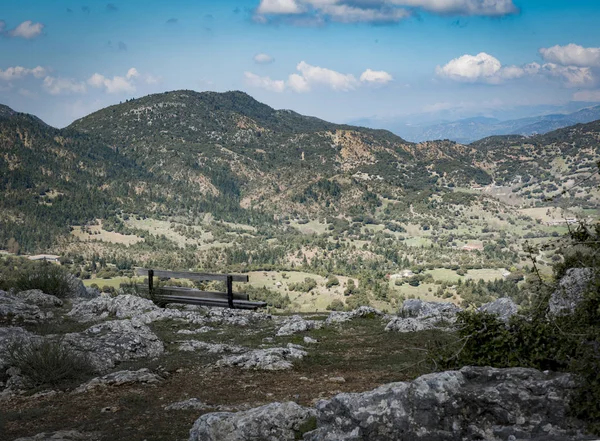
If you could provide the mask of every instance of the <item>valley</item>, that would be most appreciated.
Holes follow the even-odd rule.
[[[445,140],[412,144],[386,131],[337,125],[289,111],[273,109],[240,92],[224,93],[177,91],[140,98],[96,112],[59,131],[28,115],[8,111],[0,120],[2,186],[0,244],[9,254],[55,253],[61,256],[61,262],[90,286],[113,292],[130,279],[136,266],[181,270],[250,273],[250,296],[267,300],[272,308],[283,311],[320,312],[370,305],[393,312],[404,299],[417,298],[478,306],[498,296],[498,283],[519,302],[527,302],[518,289],[528,280],[534,258],[539,272],[550,277],[552,265],[561,259],[554,251],[571,225],[596,220],[600,197],[596,162],[600,159],[598,122],[579,125],[532,137],[511,136],[487,138],[466,146]]]

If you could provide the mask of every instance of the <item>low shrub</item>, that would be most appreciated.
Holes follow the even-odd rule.
[[[47,294],[50,294],[60,298],[65,298],[70,297],[76,294],[72,290],[70,278],[72,277],[66,269],[59,265],[47,262],[41,262],[29,268],[23,269],[17,272],[15,278],[11,283],[12,287],[19,291],[38,289]]]
[[[93,369],[88,357],[73,351],[60,340],[45,340],[38,341],[17,341],[8,346],[7,357],[8,364],[19,369],[29,386],[33,387],[46,386],[56,386],[81,379],[92,373]]]

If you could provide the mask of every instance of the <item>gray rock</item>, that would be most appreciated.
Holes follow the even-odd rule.
[[[153,373],[148,369],[144,368],[136,371],[125,370],[116,372],[100,377],[95,378],[81,385],[72,392],[76,394],[88,392],[96,389],[100,389],[110,387],[115,387],[136,384],[156,384],[163,380],[159,375]]]
[[[15,296],[20,299],[25,303],[34,305],[42,307],[59,307],[63,306],[63,301],[55,296],[43,293],[41,290],[29,290],[16,293]]]
[[[568,417],[568,399],[576,384],[568,374],[547,374],[531,369],[518,368],[496,369],[485,367],[466,367],[458,371],[449,371],[422,376],[412,382],[392,383],[364,393],[344,393],[317,404],[317,429],[305,435],[304,439],[308,441],[353,441],[362,440],[385,441],[389,440],[406,441],[418,440],[437,441],[472,440],[476,439],[494,441],[514,439],[573,440],[582,430],[581,423]]]
[[[95,298],[100,296],[100,290],[97,288],[90,287],[86,287],[86,293],[85,298],[89,298],[90,299]]]
[[[165,410],[190,410],[188,409],[197,410],[203,410],[210,407],[212,407],[201,401],[197,398],[192,398],[190,399],[173,403],[164,407]]]
[[[9,367],[7,356],[10,345],[25,342],[29,342],[42,338],[31,333],[20,327],[0,327],[0,373]]]
[[[118,318],[126,318],[137,317],[147,312],[154,311],[160,309],[150,300],[131,295],[120,295],[115,297],[98,297],[91,300],[76,304],[68,314],[70,316],[83,323],[93,321],[102,320],[111,316]]]
[[[374,308],[366,306],[362,306],[350,312],[339,312],[335,311],[331,313],[326,320],[326,324],[328,325],[346,322],[353,319],[361,317],[372,316],[383,316],[384,314],[380,311]]]
[[[113,367],[120,362],[143,358],[155,358],[164,352],[164,345],[159,339],[146,325],[141,322],[133,320],[115,320],[95,325],[80,333],[71,333],[64,336],[63,343],[74,350],[87,355],[95,369],[99,372],[103,372]]]
[[[584,293],[589,287],[594,277],[593,269],[589,268],[570,268],[560,280],[557,288],[553,293],[549,302],[549,310],[551,314],[556,316],[572,314],[578,305],[583,299]]]
[[[198,419],[191,430],[189,441],[247,441],[251,440],[270,441],[292,441],[300,438],[299,437],[314,420],[315,411],[292,402],[273,403],[260,407],[236,413],[221,412],[205,414]]]
[[[305,344],[314,344],[318,343],[318,340],[312,338],[308,336],[305,336],[303,340]]]
[[[27,303],[22,299],[13,294],[4,291],[0,291],[0,319],[5,322],[15,322],[36,323],[41,322],[53,317],[52,312],[45,313],[36,305]]]
[[[281,347],[264,349],[253,350],[240,355],[227,356],[217,362],[217,366],[237,366],[243,369],[266,370],[284,370],[293,368],[293,360],[299,360],[306,356],[308,352],[293,346],[289,345],[285,348]]]
[[[80,279],[69,273],[67,276],[67,281],[69,285],[69,289],[71,297],[80,298],[84,298],[88,297],[88,292],[81,279]]]
[[[188,340],[186,341],[180,342],[178,349],[181,351],[190,352],[201,350],[210,353],[214,354],[229,353],[241,353],[247,351],[247,349],[242,347],[224,344],[220,344],[208,343],[196,340]]]
[[[499,320],[508,323],[511,317],[518,313],[518,306],[512,299],[508,298],[501,298],[492,302],[482,305],[478,310],[482,312],[486,312],[492,314],[497,315]]]
[[[393,318],[385,327],[385,331],[406,332],[413,332],[425,330],[443,328],[456,322],[456,315],[461,309],[452,303],[442,302],[426,302],[419,299],[409,299],[404,302],[398,316]]]
[[[302,317],[298,315],[295,315],[285,320],[283,324],[279,329],[276,335],[279,336],[286,336],[314,329],[320,329],[323,325],[323,321],[307,320]]]
[[[240,310],[224,308],[207,308],[206,319],[211,325],[218,325],[239,326],[244,327],[249,325],[259,323],[263,321],[272,319],[271,315],[260,312],[245,310]]]
[[[62,430],[64,431],[50,432],[46,432],[35,435],[31,437],[27,437],[19,438],[13,441],[95,441],[100,439],[100,435],[97,433],[82,433],[75,430]]]

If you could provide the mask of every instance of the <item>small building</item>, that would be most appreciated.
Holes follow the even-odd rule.
[[[34,261],[47,261],[51,262],[58,263],[61,256],[57,255],[44,254],[40,254],[40,255],[29,256],[28,259]]]
[[[465,244],[462,248],[462,250],[467,251],[482,251],[484,248],[482,244]]]

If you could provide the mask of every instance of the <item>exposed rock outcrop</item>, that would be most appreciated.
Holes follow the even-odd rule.
[[[86,354],[97,371],[102,372],[112,368],[120,362],[142,358],[155,358],[164,352],[163,342],[144,324],[135,320],[114,320],[95,325],[80,333],[71,333],[64,336],[62,342],[75,351]]]
[[[224,344],[212,343],[208,343],[196,340],[189,340],[180,342],[178,349],[181,351],[189,352],[198,351],[203,351],[214,354],[229,353],[235,354],[240,353],[247,351],[247,349],[242,347]]]
[[[222,412],[205,414],[196,421],[190,432],[190,441],[246,441],[250,440],[273,441],[290,441],[297,440],[313,424],[315,413],[314,409],[305,408],[292,402],[274,403],[245,411],[234,413]]]
[[[109,387],[115,387],[136,384],[156,384],[162,381],[162,377],[153,373],[148,369],[144,368],[136,371],[125,370],[116,372],[100,377],[95,378],[81,385],[72,392],[76,394],[88,392],[97,389],[101,389]]]
[[[0,291],[0,321],[11,323],[25,322],[26,323],[38,323],[53,317],[54,315],[51,311],[45,312],[41,310],[39,306],[28,302],[14,294],[9,293],[4,291]]]
[[[412,332],[446,327],[453,324],[456,320],[456,315],[461,309],[457,306],[451,303],[443,302],[427,302],[417,299],[412,299],[404,301],[398,316],[393,318],[386,326],[385,331],[408,332]]]
[[[298,315],[294,315],[284,321],[283,325],[278,329],[276,336],[286,336],[314,329],[320,328],[324,325],[322,321],[312,320],[307,320],[302,317]]]
[[[557,288],[552,295],[549,302],[549,310],[551,314],[558,316],[572,314],[578,305],[583,299],[584,294],[592,281],[594,274],[592,268],[570,268],[560,280]]]
[[[296,345],[288,344],[287,348],[279,347],[273,348],[252,350],[240,355],[227,356],[217,362],[217,366],[237,366],[243,369],[266,370],[283,370],[293,368],[293,360],[299,360],[306,356],[307,352],[301,349]]]
[[[63,307],[63,301],[56,296],[43,293],[41,290],[34,289],[34,290],[21,291],[16,293],[15,297],[21,300],[25,303],[35,305],[41,307]]]
[[[96,433],[82,433],[75,430],[62,430],[64,431],[50,432],[46,432],[38,434],[34,436],[30,437],[19,438],[13,441],[95,441],[100,439],[100,435]]]
[[[507,324],[511,317],[517,314],[518,310],[518,306],[512,299],[508,298],[501,298],[491,302],[483,305],[477,310],[488,313],[496,315],[499,319]]]
[[[223,413],[205,414],[197,420],[190,433],[190,441],[203,440],[246,440],[251,439],[272,440],[303,439],[307,441],[411,441],[415,440],[440,441],[468,441],[472,440],[501,441],[516,440],[571,441],[577,439],[592,439],[582,435],[583,423],[568,416],[569,399],[575,385],[570,375],[546,373],[524,368],[497,369],[486,367],[465,367],[460,370],[424,375],[411,382],[391,383],[364,393],[344,393],[318,403],[315,409],[301,407],[293,403],[275,403],[235,414]],[[316,423],[315,430],[302,430]]]
[[[372,317],[385,315],[380,311],[374,308],[366,306],[362,306],[350,312],[339,312],[335,311],[331,313],[326,320],[327,325],[346,322],[355,318],[372,316]]]

